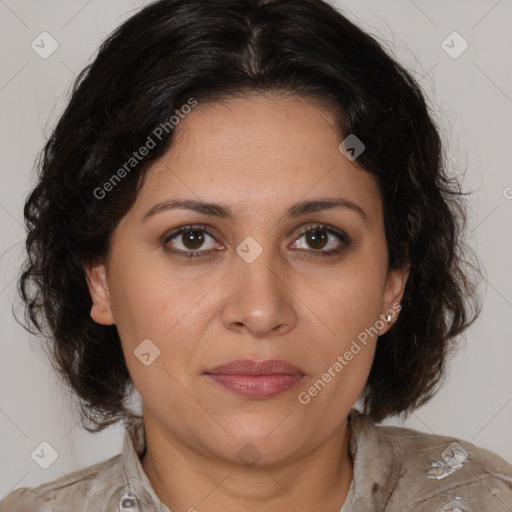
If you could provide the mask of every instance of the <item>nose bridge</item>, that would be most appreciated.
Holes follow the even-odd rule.
[[[276,277],[279,273],[279,260],[270,247],[265,249],[256,242],[249,240],[239,244],[237,251],[239,259],[236,263],[236,267],[235,272],[240,275],[242,283],[246,283],[248,291],[256,291],[262,296],[268,294],[271,296],[282,293],[279,289],[282,284]],[[283,268],[280,272],[283,273]]]
[[[248,237],[237,246],[237,253],[233,271],[229,280],[229,292],[222,312],[223,320],[228,327],[243,325],[255,334],[264,334],[277,328],[281,330],[291,326],[295,321],[295,313],[291,294],[286,282],[285,272],[281,260],[276,256],[271,248],[264,248],[254,238]]]

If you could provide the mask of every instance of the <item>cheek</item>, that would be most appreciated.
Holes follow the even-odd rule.
[[[147,258],[133,250],[130,259],[114,262],[112,266],[116,275],[112,275],[111,296],[111,302],[116,322],[125,332],[126,337],[135,339],[156,337],[160,338],[183,316],[187,301],[182,287],[174,275],[155,265],[147,263]]]
[[[383,327],[381,315],[382,299],[382,284],[385,278],[385,262],[370,251],[355,253],[336,268],[330,269],[328,278],[322,277],[315,288],[310,288],[305,302],[318,320],[314,320],[323,334],[317,337],[315,347],[315,356],[318,360],[318,372],[323,373],[330,368],[336,376],[332,381],[343,382],[342,388],[351,394],[350,390],[357,395],[359,389],[363,386],[372,363],[379,330]],[[305,288],[301,293],[305,296]]]
[[[382,284],[384,280],[384,274],[375,261],[359,259],[355,257],[352,264],[342,265],[332,272],[328,279],[322,281],[322,285],[315,287],[314,291],[309,293],[308,305],[323,321],[331,335],[343,339],[353,337],[366,328],[375,324],[381,314],[382,300]]]
[[[165,409],[184,410],[190,406],[190,395],[184,392],[183,387],[187,380],[194,351],[194,340],[198,339],[195,310],[189,306],[187,298],[165,285],[162,281],[146,279],[139,280],[133,278],[125,283],[118,295],[120,309],[118,313],[120,320],[117,324],[122,343],[122,348],[128,370],[134,385],[141,397],[144,404],[153,411],[161,407]]]
[[[122,346],[128,368],[135,381],[139,379],[142,389],[149,389],[170,378],[166,370],[172,374],[181,375],[187,371],[188,364],[193,355],[195,340],[200,339],[201,320],[204,316],[204,305],[207,301],[199,302],[199,298],[208,291],[200,286],[190,286],[189,278],[170,273],[151,265],[145,265],[134,257],[124,268],[119,266],[111,291],[111,301],[117,326],[122,342]],[[146,367],[136,354],[149,353],[146,362],[154,361]]]
[[[333,402],[348,407],[355,402],[365,386],[373,362],[378,336],[376,325],[380,313],[378,295],[374,288],[363,286],[356,276],[347,274],[346,280],[341,284],[330,288],[329,300],[325,301],[323,309],[319,310],[325,323],[329,326],[326,335],[317,339],[314,356],[319,362],[317,375],[312,379],[311,397],[326,385],[327,392],[317,393],[323,396],[317,405],[320,409]]]

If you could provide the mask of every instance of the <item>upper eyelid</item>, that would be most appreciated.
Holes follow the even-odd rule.
[[[173,230],[167,233],[163,236],[163,240],[166,241],[170,240],[182,234],[182,231],[195,230],[203,231],[213,238],[216,239],[215,233],[212,233],[212,228],[202,225],[184,225]]]

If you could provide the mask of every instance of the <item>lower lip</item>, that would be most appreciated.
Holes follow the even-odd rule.
[[[277,395],[294,387],[304,376],[296,374],[256,375],[224,374],[207,374],[207,376],[225,388],[241,396],[256,398],[265,398]]]

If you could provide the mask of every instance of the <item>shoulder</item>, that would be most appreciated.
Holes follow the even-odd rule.
[[[0,512],[58,512],[72,510],[88,511],[109,510],[117,510],[118,492],[124,485],[125,480],[123,476],[122,460],[121,453],[107,460],[65,475],[55,480],[36,487],[24,487],[16,489],[1,500],[0,505]]]
[[[410,510],[416,512],[436,510],[485,511],[499,512],[512,510],[512,465],[497,454],[466,441],[452,437],[429,434],[405,428],[388,426],[376,426],[379,434],[380,442],[391,447],[398,474],[395,487],[390,497],[386,511]]]

